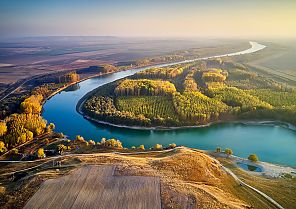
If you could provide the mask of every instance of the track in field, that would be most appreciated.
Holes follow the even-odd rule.
[[[160,181],[158,177],[130,176],[113,176],[115,166],[85,166],[68,175],[60,178],[45,181],[39,189],[29,201],[23,209],[70,209],[119,209],[131,208],[142,209],[161,208],[160,191]]]

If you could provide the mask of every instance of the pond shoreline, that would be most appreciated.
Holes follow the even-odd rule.
[[[214,157],[215,158],[221,158],[230,159],[235,166],[247,172],[252,175],[261,175],[273,178],[278,178],[285,174],[289,174],[295,176],[296,176],[296,167],[294,166],[287,165],[274,163],[262,161],[253,162],[245,158],[240,157],[235,155],[230,155],[230,156],[222,152],[220,153],[212,152],[208,152],[209,155]],[[239,164],[238,166],[239,163],[243,164],[247,166],[253,166],[258,168],[262,171],[252,171],[242,168]]]

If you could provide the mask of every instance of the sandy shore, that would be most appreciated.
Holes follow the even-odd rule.
[[[209,153],[215,157],[219,157],[231,159],[234,164],[238,167],[248,172],[253,175],[261,175],[269,177],[276,178],[283,176],[285,174],[289,174],[293,176],[296,176],[296,168],[288,166],[275,164],[266,162],[259,161],[257,162],[253,162],[247,159],[243,158],[233,155],[229,156],[226,154],[222,152],[221,153],[217,153],[211,152],[213,153]],[[242,168],[237,164],[239,163],[251,166],[257,167],[261,170],[260,172],[256,171],[250,171]]]

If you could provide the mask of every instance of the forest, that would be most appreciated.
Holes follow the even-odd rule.
[[[117,124],[123,124],[131,126],[161,126],[165,127],[176,126],[201,125],[212,122],[236,120],[274,120],[296,124],[296,93],[295,88],[275,81],[271,79],[265,78],[256,73],[249,71],[247,67],[226,61],[213,59],[205,61],[199,61],[189,64],[180,64],[169,67],[155,68],[147,69],[127,78],[100,87],[87,99],[82,108],[83,112],[91,117],[107,122]]]

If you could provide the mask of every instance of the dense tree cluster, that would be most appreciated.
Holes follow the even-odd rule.
[[[212,120],[217,120],[219,117],[221,113],[223,113],[227,112],[228,108],[225,104],[217,100],[208,97],[199,92],[186,92],[182,94],[178,93],[174,93],[173,100],[174,106],[178,114],[184,121],[188,120],[193,121],[198,124],[199,123],[203,123],[201,124],[208,122]]]
[[[247,70],[237,69],[239,68],[235,68],[233,69],[229,72],[228,79],[231,80],[239,80],[254,79],[257,75],[256,73],[245,71]]]
[[[6,117],[4,121],[0,122],[0,139],[4,144],[6,148],[10,149],[16,146],[32,140],[36,136],[43,134],[45,132],[51,132],[55,128],[54,124],[50,124],[47,128],[47,122],[42,118],[40,114],[42,107],[41,102],[42,104],[43,98],[41,95],[32,95],[27,98],[20,104],[20,108],[23,113],[17,113],[13,114],[8,117]]]
[[[83,109],[87,114],[99,120],[107,121],[116,124],[136,125],[142,125],[146,126],[151,124],[151,120],[143,115],[142,114],[136,115],[134,113],[126,111],[120,111],[116,109],[113,99],[109,97],[99,96],[93,96],[84,103]]]
[[[138,78],[139,78],[162,79],[167,79],[174,78],[182,74],[184,69],[184,67],[167,67],[165,68],[153,68],[149,69],[139,72],[134,76]]]
[[[79,76],[76,72],[73,72],[66,74],[59,77],[59,82],[62,83],[71,83],[79,81],[80,77]]]
[[[239,107],[240,112],[244,112],[259,109],[271,109],[272,107],[271,105],[266,102],[262,101],[256,97],[249,94],[244,91],[234,87],[225,87],[227,88],[223,88],[213,89],[212,88],[211,93],[214,98],[219,100],[232,107]]]
[[[97,119],[108,122],[118,124],[142,126],[172,126],[206,124],[206,123],[219,120],[228,120],[236,118],[269,119],[280,120],[296,124],[295,92],[272,80],[266,79],[254,73],[250,72],[243,66],[232,65],[221,62],[211,62],[209,66],[216,67],[207,69],[208,60],[189,65],[187,64],[163,68],[155,68],[143,71],[129,78],[114,82],[99,88],[84,104],[84,112],[88,115]]]
[[[115,94],[118,96],[132,96],[147,95],[151,96],[164,95],[169,95],[177,91],[174,85],[168,81],[158,80],[138,79],[137,80],[125,79],[115,88]]]
[[[212,69],[207,71],[206,71],[202,73],[202,78],[204,81],[205,82],[222,82],[226,80],[227,74],[227,73],[221,71],[223,70],[217,69]]]
[[[183,84],[184,86],[184,91],[198,91],[198,85],[195,79],[195,74],[198,70],[195,68],[194,68],[190,70],[186,76]]]
[[[21,109],[23,113],[28,114],[39,114],[41,112],[42,108],[42,107],[41,103],[43,99],[42,95],[32,95],[26,99],[21,103],[20,108]]]
[[[109,139],[107,140],[106,138],[102,138],[100,144],[101,146],[115,148],[119,148],[119,149],[123,148],[121,141],[114,139],[115,138]]]
[[[43,133],[46,129],[46,124],[47,122],[38,114],[14,114],[12,115],[6,119],[6,124],[8,128],[6,135],[4,135],[3,140],[7,147],[10,148],[32,140],[34,136],[37,136]]]
[[[137,115],[143,114],[144,116],[149,118],[151,119],[156,118],[160,121],[162,121],[162,124],[166,122],[166,120],[169,120],[176,119],[176,116],[171,97],[151,96],[131,96],[127,97],[118,97],[116,101],[116,106],[118,110],[131,112]]]
[[[263,101],[267,102],[272,105],[278,107],[295,105],[296,103],[296,94],[295,92],[291,92],[277,91],[269,89],[254,89],[256,90],[251,90],[247,91],[248,93],[259,98]]]
[[[229,68],[231,69],[227,69],[228,73],[228,77],[227,78],[226,83],[230,86],[236,87],[242,89],[260,89],[258,88],[264,89],[268,88],[269,89],[278,90],[282,90],[286,88],[286,87],[281,84],[276,82],[273,80],[264,77],[252,72],[250,72],[246,70],[234,68]]]

